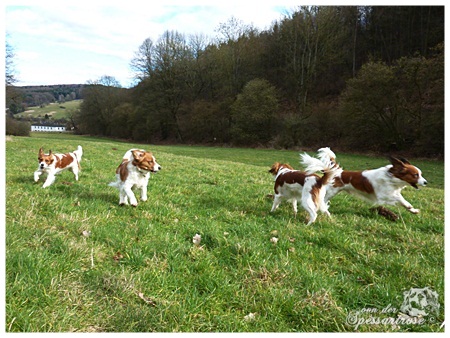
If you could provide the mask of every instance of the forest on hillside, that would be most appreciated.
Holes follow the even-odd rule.
[[[13,87],[15,93],[8,100],[8,106],[10,114],[14,115],[25,111],[30,107],[43,107],[55,102],[62,103],[79,99],[81,99],[83,84],[66,84],[62,85],[51,85]]]
[[[83,102],[73,118],[78,133],[121,138],[142,142],[163,142],[288,148],[328,146],[351,151],[406,152],[413,156],[443,156],[444,148],[444,6],[304,6],[293,10],[278,21],[273,22],[267,30],[260,31],[236,18],[218,24],[214,38],[200,34],[187,36],[176,31],[166,31],[155,41],[147,37],[138,47],[130,63],[137,81],[133,88],[121,88],[115,78],[107,75],[84,86],[82,93]]]

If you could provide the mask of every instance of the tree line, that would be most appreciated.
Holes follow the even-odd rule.
[[[300,7],[271,24],[269,29],[261,31],[234,18],[218,25],[215,38],[200,34],[188,36],[175,31],[166,31],[155,41],[147,37],[140,45],[130,63],[137,81],[133,88],[125,89],[111,76],[106,76],[83,86],[83,103],[73,119],[79,132],[147,142],[213,143],[246,146],[266,146],[283,148],[329,146],[358,151],[407,151],[416,156],[443,156],[444,141],[444,6],[309,6]]]

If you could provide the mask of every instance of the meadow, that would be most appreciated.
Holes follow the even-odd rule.
[[[291,205],[285,203],[274,213],[269,213],[272,202],[267,195],[273,193],[273,179],[268,170],[274,161],[288,162],[299,168],[299,151],[292,151],[186,146],[162,146],[137,144],[65,134],[34,134],[30,137],[6,137],[6,310],[5,327],[7,332],[402,332],[442,332],[441,324],[444,320],[444,165],[442,161],[409,160],[421,169],[429,184],[419,191],[407,186],[402,195],[421,211],[417,216],[396,207],[390,208],[401,216],[397,223],[387,220],[371,211],[367,204],[348,195],[340,194],[330,202],[331,220],[321,214],[313,225],[306,227],[307,215],[301,208],[295,219]],[[149,180],[149,201],[140,203],[136,208],[118,206],[118,191],[108,186],[124,153],[134,147],[152,150],[163,169]],[[440,306],[438,313],[428,316],[419,324],[392,324],[369,322],[355,327],[355,313],[360,318],[378,318],[399,317],[404,292],[414,288],[429,287],[438,293]],[[79,182],[75,181],[72,173],[66,171],[57,176],[55,183],[46,189],[33,181],[39,147],[56,152],[74,151],[80,143],[84,149]],[[338,161],[346,169],[373,168],[388,164],[385,158],[337,153]],[[194,246],[192,239],[198,233],[202,238],[200,247]],[[276,245],[269,240],[273,237],[279,238]]]
[[[29,107],[27,111],[15,115],[16,117],[29,118],[36,118],[40,117],[44,118],[46,114],[54,120],[65,118],[72,112],[79,108],[80,104],[81,104],[82,100],[74,100],[61,103],[51,103],[43,107]]]

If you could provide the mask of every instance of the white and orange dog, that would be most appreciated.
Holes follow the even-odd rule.
[[[330,200],[337,194],[344,191],[370,203],[374,206],[391,205],[395,205],[404,207],[410,212],[414,214],[419,213],[419,209],[414,208],[401,194],[402,189],[409,185],[417,189],[421,186],[427,185],[427,180],[423,177],[420,169],[413,165],[408,160],[389,157],[391,164],[377,169],[366,170],[362,171],[351,171],[343,170],[326,189],[325,201],[326,203]],[[330,152],[329,148],[322,148],[318,150],[319,156],[325,163],[336,161],[334,153]]]
[[[45,188],[51,185],[55,180],[55,175],[60,172],[68,169],[72,171],[75,176],[75,178],[78,182],[78,175],[80,168],[80,163],[83,152],[82,147],[78,146],[77,150],[67,153],[63,154],[53,153],[50,149],[49,154],[45,154],[42,147],[39,150],[38,158],[39,164],[38,169],[34,173],[34,178],[35,182],[38,182],[40,177],[43,173],[47,173],[47,178],[43,186]]]
[[[286,164],[274,163],[269,172],[275,176],[275,181],[274,190],[275,194],[271,212],[275,211],[283,200],[291,200],[295,215],[297,214],[297,201],[300,200],[302,207],[310,214],[308,226],[316,220],[318,210],[329,216],[328,207],[324,200],[327,186],[331,183],[335,176],[340,174],[341,170],[334,162],[321,160],[312,157],[306,154],[301,155],[302,162],[306,167],[305,171],[294,170],[290,165]],[[314,173],[318,171],[324,172],[323,176],[319,176]]]
[[[137,200],[132,190],[134,188],[140,189],[141,193],[141,201],[147,201],[147,189],[150,173],[155,173],[162,169],[151,152],[139,149],[130,149],[124,155],[121,163],[116,170],[116,182],[112,182],[108,185],[119,189],[119,205],[128,205],[128,198],[131,205],[135,207],[138,205]]]

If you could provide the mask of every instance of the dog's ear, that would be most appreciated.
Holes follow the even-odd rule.
[[[282,165],[284,166],[284,167],[291,170],[295,170],[294,169],[290,164],[286,163]]]
[[[42,146],[39,150],[39,155],[38,153],[39,157],[42,157],[44,154]]]
[[[49,156],[53,155],[52,154],[52,150],[49,150]]]
[[[397,166],[401,166],[403,167],[405,163],[401,160],[392,156],[389,156],[389,159],[392,165]]]
[[[144,153],[142,151],[138,150],[132,150],[132,154],[135,160],[140,161],[141,159],[144,155]]]
[[[406,159],[402,157],[400,157],[399,160],[405,164],[410,164],[410,162]]]
[[[275,162],[271,167],[268,172],[273,174],[278,172],[279,166],[280,168],[280,164],[279,162]]]

